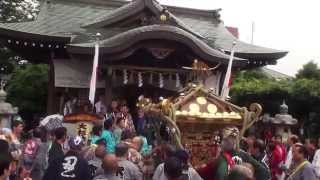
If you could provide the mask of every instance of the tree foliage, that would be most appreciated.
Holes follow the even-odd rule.
[[[257,102],[263,106],[264,112],[270,113],[272,116],[279,112],[279,106],[284,99],[289,106],[289,111],[294,117],[299,119],[300,123],[304,123],[309,132],[313,135],[317,134],[317,132],[311,132],[316,127],[320,127],[320,122],[316,120],[320,118],[320,70],[317,64],[311,61],[303,66],[303,67],[298,73],[296,77],[289,80],[282,80],[278,81],[275,79],[265,76],[262,72],[258,70],[244,71],[237,74],[231,89],[231,95],[233,103],[243,106],[249,106],[250,103]]]
[[[22,111],[28,111],[38,113],[45,112],[46,110],[47,95],[48,89],[47,90],[48,84],[48,66],[43,64],[31,65],[31,64],[24,67],[16,69],[13,74],[7,89],[9,95],[8,100],[16,106]]]
[[[313,79],[320,80],[320,70],[317,64],[312,61],[311,61],[306,64],[302,66],[304,67],[300,70],[298,72],[296,76],[299,79],[304,78],[309,79]]]
[[[13,22],[30,21],[34,19],[39,11],[39,2],[36,0],[1,0],[0,3],[0,22]],[[0,75],[4,75],[3,74],[7,75],[13,72],[17,64],[20,59],[17,55],[5,47],[0,47]]]
[[[39,8],[39,2],[36,0],[1,0],[0,3],[0,20],[3,22],[19,22],[29,20],[33,20],[36,16],[39,11],[38,6]]]

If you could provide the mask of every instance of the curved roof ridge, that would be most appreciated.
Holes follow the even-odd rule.
[[[184,30],[174,26],[170,25],[151,25],[147,26],[144,26],[129,30],[106,39],[100,41],[100,50],[109,53],[113,53],[123,51],[137,43],[144,40],[151,39],[158,39],[176,41],[184,44],[195,51],[195,53],[201,54],[202,58],[208,61],[214,62],[218,62],[222,61],[224,64],[228,64],[230,56],[210,47],[204,42],[196,37],[192,34]],[[84,42],[86,43],[69,44],[69,48],[70,52],[86,53],[90,52],[94,46],[94,42]],[[247,59],[235,58],[235,65],[242,66],[247,64]],[[126,40],[130,39],[130,41]]]
[[[155,15],[159,16],[166,8],[165,8],[158,2],[154,0],[134,0],[129,3],[113,11],[105,16],[102,17],[93,22],[91,22],[87,23],[81,26],[84,28],[95,27],[97,28],[107,26],[127,18],[139,12],[144,10],[146,8],[150,9]],[[179,27],[189,32],[202,39],[206,38],[204,37],[200,34],[196,32],[191,28],[180,20],[174,15],[171,12],[167,11],[168,15],[172,18],[174,24],[175,24]]]

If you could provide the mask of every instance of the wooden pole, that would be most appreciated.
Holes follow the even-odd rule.
[[[48,115],[56,113],[55,110],[55,105],[54,101],[55,97],[55,76],[54,67],[53,58],[53,54],[52,52],[49,61],[49,71],[48,75],[49,77],[48,88],[47,105],[47,113]]]

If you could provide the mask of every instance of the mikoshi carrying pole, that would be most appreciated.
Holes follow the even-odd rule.
[[[230,83],[231,73],[232,69],[232,65],[234,57],[234,53],[236,44],[235,40],[232,45],[230,57],[227,70],[221,92],[221,97],[224,101],[228,97],[230,86],[229,87]]]
[[[99,54],[99,39],[101,35],[100,33],[97,33],[96,36],[95,51],[93,63],[93,67],[92,72],[90,84],[89,96],[89,100],[92,105],[94,106],[95,96],[96,91],[97,75],[98,66]]]

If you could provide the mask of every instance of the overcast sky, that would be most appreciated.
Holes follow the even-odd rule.
[[[240,32],[240,39],[247,42],[251,42],[251,33],[252,21],[255,25],[254,36],[254,44],[282,50],[286,50],[290,53],[285,57],[279,60],[277,66],[268,66],[271,68],[289,75],[294,75],[301,66],[311,60],[313,60],[319,64],[320,64],[320,34],[320,1],[318,0],[232,0],[160,0],[161,3],[171,5],[195,8],[200,9],[213,9],[222,8],[221,14],[221,18],[227,26],[231,26],[238,27]]]

